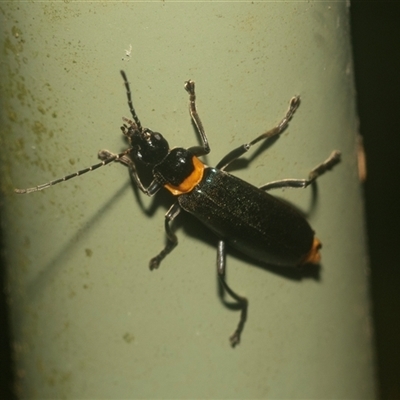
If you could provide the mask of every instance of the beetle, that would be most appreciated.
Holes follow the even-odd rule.
[[[251,141],[232,150],[214,167],[207,166],[198,158],[211,152],[208,139],[197,111],[196,104],[195,83],[191,79],[185,82],[184,87],[189,95],[189,113],[201,140],[201,144],[186,149],[181,147],[170,148],[166,139],[159,133],[143,127],[133,106],[130,85],[124,71],[120,71],[125,85],[128,105],[132,119],[123,117],[122,132],[130,144],[129,148],[118,154],[105,150],[99,151],[98,156],[101,162],[71,174],[35,187],[24,189],[15,189],[16,193],[21,194],[39,191],[84,174],[113,162],[119,162],[129,168],[131,177],[139,189],[148,196],[153,196],[162,188],[167,189],[176,199],[165,215],[165,230],[167,242],[164,248],[150,260],[149,266],[151,270],[158,268],[161,262],[178,244],[178,239],[171,227],[172,222],[182,210],[191,213],[218,236],[217,255],[217,273],[220,283],[229,295],[236,300],[241,310],[239,322],[229,341],[233,347],[238,344],[247,318],[248,300],[231,289],[225,279],[226,257],[226,243],[249,257],[264,263],[282,266],[299,266],[319,263],[321,242],[314,236],[314,232],[306,220],[296,209],[267,193],[271,189],[288,187],[293,188],[305,188],[340,161],[340,151],[333,151],[325,161],[313,168],[306,179],[287,179],[271,182],[258,187],[236,177],[225,171],[231,163],[246,153],[253,145],[283,133],[300,103],[300,96],[295,96],[290,100],[288,109],[284,117],[275,127],[260,135]],[[147,187],[143,184],[137,169],[137,162],[152,169],[153,179]]]

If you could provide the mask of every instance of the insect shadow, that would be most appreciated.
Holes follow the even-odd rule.
[[[45,264],[31,281],[27,285],[26,290],[30,298],[36,297],[43,293],[48,285],[50,284],[60,269],[62,269],[64,264],[76,249],[76,245],[85,241],[85,237],[91,230],[95,230],[102,220],[109,212],[114,212],[112,210],[126,191],[130,186],[130,182],[128,181],[124,184],[105,201],[101,207],[96,210],[96,212],[89,217],[85,217],[85,221],[75,233],[71,236],[63,247],[54,255],[52,259]]]

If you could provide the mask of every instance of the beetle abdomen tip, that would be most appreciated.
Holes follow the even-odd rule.
[[[311,249],[301,262],[300,265],[311,264],[319,264],[321,260],[321,254],[320,256],[319,250],[322,246],[321,242],[316,238],[314,237],[313,243]]]

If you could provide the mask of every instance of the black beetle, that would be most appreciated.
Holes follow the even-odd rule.
[[[15,189],[16,193],[22,194],[42,190],[113,162],[117,161],[129,167],[130,173],[138,188],[148,196],[152,196],[164,187],[178,198],[165,215],[165,229],[168,242],[161,252],[150,260],[150,270],[157,268],[162,260],[179,243],[171,228],[170,224],[183,209],[196,217],[218,236],[217,259],[217,273],[222,286],[239,303],[241,310],[240,321],[230,340],[232,346],[238,344],[246,320],[248,303],[247,299],[236,294],[225,281],[225,247],[226,243],[252,258],[270,264],[285,266],[301,266],[309,263],[318,264],[320,260],[319,250],[321,245],[307,221],[299,212],[287,204],[266,193],[269,189],[286,187],[305,188],[340,160],[340,152],[334,151],[327,159],[312,170],[307,179],[288,179],[271,182],[258,188],[226,172],[225,168],[249,150],[254,144],[277,135],[284,131],[300,102],[300,98],[296,96],[292,98],[285,116],[278,125],[249,142],[231,151],[213,168],[206,166],[198,157],[208,154],[210,150],[208,140],[196,109],[195,98],[195,85],[193,81],[186,81],[184,86],[190,97],[189,112],[200,136],[202,145],[188,148],[170,148],[168,143],[162,135],[147,128],[143,128],[133,106],[130,88],[125,72],[121,71],[126,89],[129,108],[133,119],[123,118],[125,124],[120,128],[130,144],[129,148],[117,155],[106,150],[101,150],[98,155],[102,162],[59,179],[29,189]],[[137,171],[136,161],[152,169],[153,179],[149,186],[144,186]]]

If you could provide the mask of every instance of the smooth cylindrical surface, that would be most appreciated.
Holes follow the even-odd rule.
[[[25,398],[374,398],[374,381],[368,297],[368,275],[361,189],[357,174],[356,151],[357,128],[347,5],[343,2],[299,2],[181,3],[155,2],[3,3],[0,7],[3,53],[1,68],[1,113],[3,220],[8,266],[8,279],[18,395]],[[135,196],[126,168],[115,164],[38,193],[17,196],[11,189],[37,185],[99,162],[96,157],[99,148],[119,152],[126,147],[119,129],[122,116],[130,117],[119,69],[125,69],[131,84],[134,106],[144,126],[162,132],[172,146],[190,147],[198,143],[187,110],[188,99],[182,83],[189,78],[196,81],[198,108],[212,148],[205,161],[214,166],[228,151],[254,138],[281,120],[293,95],[301,95],[301,104],[285,133],[267,149],[262,144],[245,158],[251,162],[231,172],[256,185],[284,178],[303,178],[334,149],[342,150],[342,162],[318,181],[317,189],[276,191],[272,194],[285,198],[307,213],[309,221],[323,245],[321,269],[295,274],[285,269],[264,268],[237,254],[228,254],[227,279],[232,288],[250,300],[249,317],[239,346],[233,350],[227,341],[240,316],[224,306],[218,296],[215,265],[216,239],[196,221],[181,214],[175,225],[180,245],[163,261],[158,271],[149,272],[147,263],[164,245],[163,215],[174,200],[168,193],[149,199]]]

